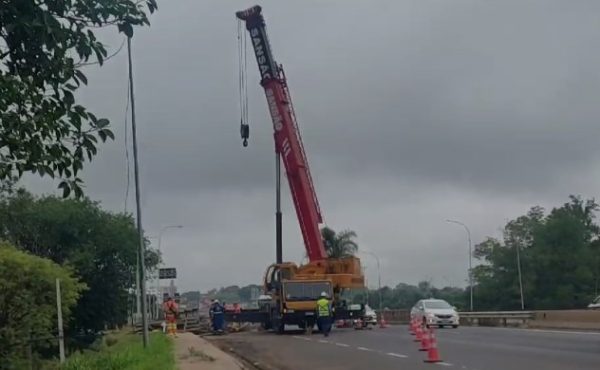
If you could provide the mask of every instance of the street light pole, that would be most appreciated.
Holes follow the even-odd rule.
[[[381,277],[380,262],[379,258],[374,252],[368,251],[364,251],[362,252],[370,255],[373,256],[376,260],[378,272],[378,282],[379,302],[379,310],[383,316],[382,306],[382,302],[381,281]]]
[[[139,163],[137,141],[137,133],[135,109],[134,89],[131,44],[131,37],[127,37],[129,88],[130,86],[131,115],[132,142],[134,158],[134,175],[136,195],[136,202],[137,228],[139,240],[138,253],[138,263],[136,267],[139,274],[138,285],[137,287],[140,291],[140,305],[142,320],[142,329],[143,347],[146,349],[149,343],[148,320],[146,309],[145,274],[145,243],[144,238],[140,194],[139,167]]]
[[[522,275],[521,271],[520,252],[520,248],[518,244],[518,242],[516,246],[517,258],[518,275],[519,281],[520,296],[521,302],[521,309],[524,310],[524,297],[523,290]]]
[[[473,289],[472,266],[472,253],[471,234],[469,228],[463,223],[459,221],[453,220],[446,220],[446,222],[461,225],[466,230],[468,239],[469,261],[469,270],[468,275],[469,275],[470,297],[470,311],[473,311]]]
[[[160,292],[160,279],[159,272],[161,264],[162,258],[159,261],[159,263],[157,271],[157,279],[156,288],[157,294],[156,315],[158,319],[158,314],[159,300],[160,298],[160,305],[162,305],[162,295],[158,292]],[[161,228],[159,232],[158,239],[158,252],[160,257],[161,255],[161,247],[162,235],[166,230],[171,229],[177,228],[179,229],[183,228],[183,225],[169,225]]]

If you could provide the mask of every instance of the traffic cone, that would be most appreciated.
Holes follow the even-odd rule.
[[[416,320],[412,319],[409,324],[409,330],[411,335],[415,335],[416,333],[416,328],[415,321]]]
[[[422,330],[421,325],[417,325],[415,330],[416,334],[414,341],[416,342],[420,342],[422,339]]]
[[[419,349],[419,351],[428,351],[430,346],[430,336],[428,331],[426,329],[422,335],[421,346]]]
[[[423,360],[428,363],[432,363],[441,362],[441,361],[437,347],[437,341],[434,333],[433,328],[430,328],[430,332],[429,336],[430,344],[428,350],[428,355],[426,360]]]
[[[380,328],[386,328],[387,326],[387,324],[384,318],[383,319],[383,315],[380,321]]]

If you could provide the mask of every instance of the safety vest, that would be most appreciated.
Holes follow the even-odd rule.
[[[171,302],[167,301],[169,302],[165,302],[165,310],[167,315],[171,315],[174,316],[177,314],[177,305],[175,302]]]
[[[319,317],[323,317],[330,316],[330,313],[329,300],[325,298],[322,298],[317,301],[317,312]]]

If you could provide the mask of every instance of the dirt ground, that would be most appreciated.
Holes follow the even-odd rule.
[[[178,365],[180,370],[233,370],[248,369],[242,363],[230,355],[224,352],[206,340],[198,336],[191,333],[180,333],[175,340],[175,353]]]

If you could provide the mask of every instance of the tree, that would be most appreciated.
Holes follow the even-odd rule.
[[[81,181],[78,175],[86,160],[90,162],[97,153],[98,138],[103,141],[114,138],[106,118],[98,118],[84,107],[76,102],[75,93],[82,84],[87,84],[87,79],[81,68],[87,65],[103,63],[107,56],[105,45],[96,38],[94,31],[100,27],[115,26],[128,37],[133,36],[133,26],[149,25],[145,9],[152,13],[156,8],[156,0],[135,1],[131,0],[19,0],[2,2],[0,16],[0,182],[21,177],[25,171],[53,177],[58,176],[63,180],[60,184],[65,198],[73,190],[77,196],[82,196]]]
[[[114,327],[127,322],[128,289],[132,287],[135,281],[135,271],[139,241],[134,221],[131,215],[110,213],[100,209],[99,204],[86,199],[62,199],[52,196],[35,197],[25,191],[21,190],[0,200],[0,239],[5,239],[20,249],[63,265],[72,266],[81,279],[88,287],[79,300],[74,313],[74,320],[71,326],[72,331],[94,333],[107,327]],[[157,257],[149,257],[155,252],[147,251],[146,261],[157,261]]]
[[[25,353],[24,349],[31,343],[34,350],[54,345],[57,313],[55,286],[55,279],[60,279],[61,288],[62,314],[67,324],[70,316],[80,294],[86,288],[75,276],[73,269],[68,267],[62,267],[48,259],[35,256],[18,250],[8,243],[0,242],[0,356],[2,360],[0,364],[0,369],[21,368],[20,363]]]
[[[594,200],[583,201],[580,197],[571,196],[570,201],[544,215],[544,209],[534,206],[527,214],[510,221],[504,226],[503,241],[489,238],[475,247],[475,257],[484,262],[474,269],[475,289],[478,305],[481,309],[513,309],[520,308],[520,300],[517,252],[520,256],[525,306],[531,309],[560,309],[585,307],[595,294],[598,281],[600,254],[598,237],[600,230],[594,221],[598,206]]]
[[[338,233],[328,227],[321,228],[321,234],[324,241],[324,246],[329,258],[341,258],[354,256],[358,250],[358,244],[353,240],[357,236],[355,232],[351,230],[344,230]]]

